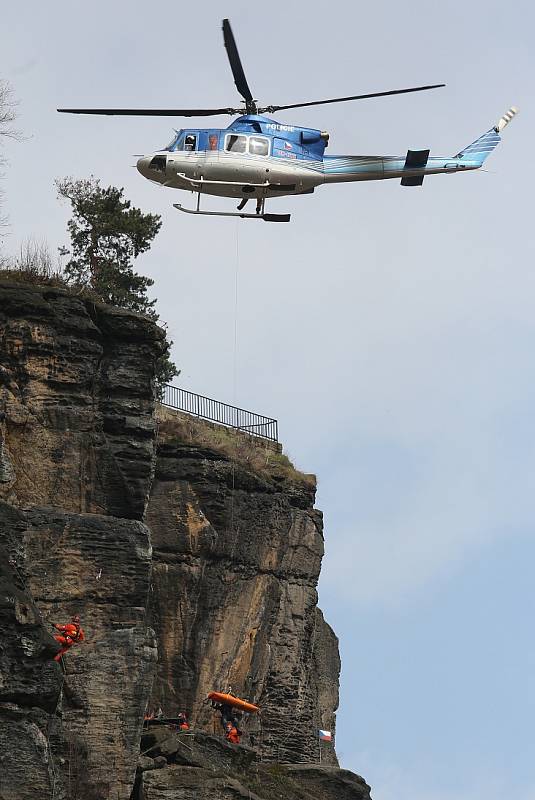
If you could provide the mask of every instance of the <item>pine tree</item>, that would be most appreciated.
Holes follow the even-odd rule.
[[[74,180],[70,178],[55,182],[60,196],[70,201],[73,209],[73,216],[67,223],[71,241],[70,259],[65,266],[65,273],[69,282],[78,286],[89,288],[105,302],[155,316],[151,312],[155,303],[147,298],[147,289],[154,284],[152,279],[139,275],[133,270],[132,261],[149,249],[161,226],[161,219],[158,215],[144,214],[123,197],[123,190],[112,186],[102,188],[97,178]]]
[[[104,302],[145,314],[157,322],[159,317],[154,307],[157,300],[150,300],[146,292],[155,281],[135,272],[133,268],[133,260],[149,249],[161,226],[160,215],[142,213],[140,209],[132,207],[130,201],[124,199],[123,190],[112,186],[102,188],[99,180],[92,176],[88,180],[67,178],[56,182],[59,196],[70,201],[74,214],[67,224],[71,242],[70,251],[63,247],[59,253],[71,256],[64,269],[67,282],[81,290],[86,289]],[[166,352],[157,363],[157,381],[160,387],[179,373],[169,357],[171,342],[167,341]]]

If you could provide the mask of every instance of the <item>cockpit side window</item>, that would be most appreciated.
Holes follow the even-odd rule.
[[[174,148],[175,151],[182,151],[184,148],[184,134],[181,134],[177,139]]]
[[[184,140],[184,145],[183,149],[186,151],[195,151],[197,146],[197,138],[196,134],[186,134]]]
[[[242,135],[228,134],[225,139],[225,150],[229,152],[240,153],[245,153],[247,149],[247,137]]]

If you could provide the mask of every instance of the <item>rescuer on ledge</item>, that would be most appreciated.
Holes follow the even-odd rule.
[[[62,649],[54,656],[54,660],[59,662],[63,655],[74,645],[84,641],[85,637],[83,629],[81,628],[79,615],[74,615],[70,623],[63,625],[53,623],[53,627],[61,633],[53,637],[62,645]]]
[[[180,712],[177,716],[178,727],[180,731],[181,730],[186,731],[190,729],[190,726],[188,720],[187,714],[184,712]]]
[[[229,704],[219,704],[213,703],[213,707],[221,713],[221,723],[225,733],[225,739],[234,744],[239,744],[242,733],[238,726],[238,719],[235,711]]]

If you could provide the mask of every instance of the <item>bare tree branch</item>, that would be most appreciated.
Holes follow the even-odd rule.
[[[22,137],[21,133],[12,124],[16,118],[16,108],[17,104],[13,97],[12,89],[8,82],[0,78],[0,144],[7,138],[20,141]],[[6,159],[0,152],[0,179],[4,177],[4,169],[7,163]],[[6,229],[7,223],[7,216],[0,214],[0,236],[2,229]],[[0,190],[0,207],[1,207],[4,195],[4,192]]]
[[[4,277],[20,280],[29,283],[61,286],[66,285],[62,272],[61,253],[54,258],[45,240],[40,240],[34,237],[28,237],[20,246],[18,255],[10,256],[0,253],[0,271]]]
[[[16,108],[18,104],[13,98],[13,94],[11,86],[7,81],[0,79],[0,137],[6,137],[17,140],[22,138],[21,132],[12,126],[12,124],[16,118]]]

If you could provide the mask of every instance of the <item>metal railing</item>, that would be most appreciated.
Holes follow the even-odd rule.
[[[165,385],[161,403],[166,406],[249,434],[269,441],[278,442],[278,425],[277,420],[249,411],[170,385]]]

